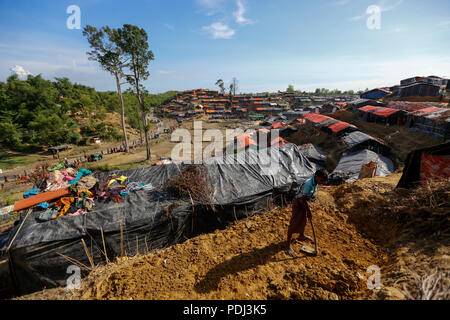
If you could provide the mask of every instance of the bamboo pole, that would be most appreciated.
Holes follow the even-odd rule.
[[[109,259],[107,255],[105,242],[104,237],[104,235],[102,227],[100,227],[102,239],[104,252],[107,264],[108,262],[109,264]]]
[[[120,226],[121,242],[121,256],[122,258],[124,254],[123,241],[123,224],[122,220]]]
[[[92,271],[92,268],[90,268],[85,265],[79,261],[73,258],[67,256],[63,254],[57,252],[57,254],[61,256],[70,262],[78,265],[82,268],[83,268],[89,271]]]
[[[139,253],[139,248],[138,235],[136,235],[136,255],[140,254]]]
[[[94,262],[89,252],[85,242],[84,239],[81,239],[81,241],[84,247],[85,252],[88,258],[92,268],[93,270],[95,267]]]
[[[18,229],[16,233],[10,243],[7,249],[5,250],[8,251],[9,251],[10,248],[14,242],[17,236],[26,220],[29,215],[32,211],[32,209],[29,209],[27,212],[27,213],[24,219]]]
[[[233,210],[235,219],[237,221],[236,211],[235,206],[233,206]]]

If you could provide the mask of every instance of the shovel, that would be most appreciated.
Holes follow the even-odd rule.
[[[312,232],[313,230],[314,243],[315,247],[314,249],[309,246],[305,245],[302,246],[300,250],[300,251],[309,255],[316,256],[318,253],[318,251],[316,237],[314,227],[312,221],[312,219],[309,219],[311,224]]]

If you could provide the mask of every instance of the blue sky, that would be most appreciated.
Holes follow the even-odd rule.
[[[21,74],[42,74],[43,78],[67,77],[73,81],[94,87],[99,90],[115,90],[114,78],[87,59],[86,52],[89,48],[81,30],[66,28],[66,21],[70,15],[65,11],[69,5],[77,5],[81,11],[81,29],[86,25],[120,27],[125,23],[133,24],[145,29],[149,35],[150,46],[155,56],[149,67],[151,75],[144,85],[151,92],[204,88],[217,89],[214,84],[221,77],[227,84],[234,76],[239,80],[239,92],[255,92],[285,90],[290,83],[299,90],[313,90],[318,87],[356,90],[398,84],[400,79],[417,75],[434,75],[450,77],[450,0],[317,0],[313,1],[287,0],[152,0],[121,1],[91,0],[50,1],[20,0],[0,0],[0,81],[4,81],[14,70]],[[374,5],[380,9],[380,29],[368,29],[367,22],[371,15],[366,13],[367,8]]]

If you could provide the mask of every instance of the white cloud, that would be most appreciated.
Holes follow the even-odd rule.
[[[28,75],[32,75],[32,73],[26,70],[21,66],[17,65],[15,65],[9,69],[13,74],[17,74],[21,80],[22,79],[26,78]]]
[[[385,12],[390,11],[394,9],[398,6],[403,2],[403,0],[399,0],[395,1],[391,0],[380,0],[377,4],[373,5],[380,8],[380,12]],[[356,21],[360,20],[365,17],[368,16],[366,12],[363,13],[363,14],[351,17],[350,20],[352,21]],[[343,3],[346,0],[342,0]]]
[[[351,2],[351,0],[336,0],[338,1],[334,1],[332,4],[332,5],[337,6],[344,6]]]
[[[354,16],[350,18],[350,20],[355,21],[361,20],[361,19],[365,17],[365,14],[361,14],[363,15]]]
[[[382,0],[376,5],[380,7],[382,12],[390,11],[397,7],[398,6],[404,1],[402,0],[398,0],[394,2],[395,1],[389,0]]]
[[[204,26],[202,29],[207,32],[211,34],[211,36],[215,39],[231,39],[234,34],[235,34],[235,30],[231,29],[229,26],[224,24],[220,22],[216,22],[208,26]]]
[[[225,0],[196,0],[196,1],[201,8],[205,13],[208,17],[209,16],[213,15],[219,11],[223,10],[223,1]]]
[[[254,23],[249,19],[245,18],[244,15],[246,11],[246,9],[243,4],[241,0],[237,0],[237,4],[238,8],[237,11],[233,12],[233,16],[235,17],[235,20],[237,23],[242,25]]]
[[[164,25],[167,29],[172,30],[176,29],[175,28],[173,25],[166,23]]]

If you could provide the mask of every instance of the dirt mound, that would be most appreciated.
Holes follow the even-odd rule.
[[[386,264],[381,267],[382,275],[383,290],[373,292],[367,291],[363,297],[374,299],[406,299],[439,298],[450,299],[450,180],[430,181],[426,184],[412,190],[398,189],[394,190],[383,182],[384,179],[378,179],[363,180],[334,189],[332,193],[342,214],[347,215],[350,222],[376,242],[379,246],[384,247],[389,254],[389,258]]]

